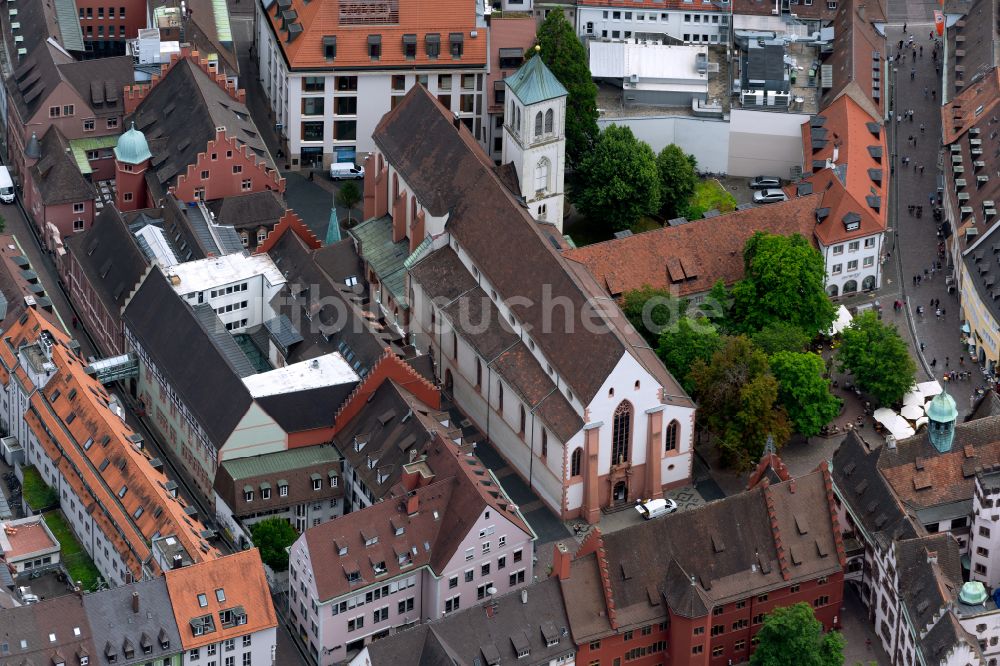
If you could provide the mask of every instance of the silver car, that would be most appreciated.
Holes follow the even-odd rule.
[[[748,186],[751,189],[769,189],[778,188],[781,186],[781,182],[778,177],[764,176],[757,176],[749,181]]]
[[[767,203],[772,203],[786,201],[788,196],[780,189],[764,189],[754,193],[753,199],[754,203],[762,204]]]

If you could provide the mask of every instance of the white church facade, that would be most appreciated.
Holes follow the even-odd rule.
[[[430,351],[443,387],[504,458],[553,511],[565,519],[580,517],[595,523],[604,507],[662,495],[664,489],[690,483],[695,405],[634,328],[581,264],[563,259],[561,230],[566,92],[537,57],[532,59],[509,81],[510,126],[505,128],[504,165],[496,168],[471,134],[424,90],[416,87],[380,122],[373,136],[376,147],[366,166],[364,223],[352,231],[377,301],[421,352]],[[373,240],[390,237],[395,259],[387,262],[386,243]]]

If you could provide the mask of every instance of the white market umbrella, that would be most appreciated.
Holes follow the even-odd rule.
[[[933,379],[932,381],[924,382],[917,385],[917,391],[918,389],[927,400],[943,392],[943,388],[939,381]]]
[[[895,437],[897,441],[905,439],[914,435],[915,431],[905,419],[897,415],[896,419],[886,426],[890,433]]]
[[[915,405],[922,408],[926,399],[922,393],[916,389],[903,396],[903,405]]]
[[[828,332],[829,335],[834,336],[839,334],[848,327],[849,327],[852,321],[852,317],[848,309],[844,305],[840,305],[838,309],[836,318]]]
[[[873,418],[880,423],[887,427],[894,422],[898,415],[893,410],[883,407],[875,410],[873,414]]]
[[[914,421],[926,415],[925,414],[923,406],[915,404],[907,404],[909,405],[904,405],[900,411],[900,415],[905,419],[910,421]]]
[[[915,428],[918,429],[925,425],[929,422],[929,417],[923,416],[916,420],[915,424]]]

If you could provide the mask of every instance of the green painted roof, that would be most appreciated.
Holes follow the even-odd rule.
[[[567,91],[545,64],[538,55],[527,60],[517,72],[504,80],[513,93],[523,104],[528,105],[569,95]]]
[[[934,397],[926,407],[926,413],[930,421],[941,423],[949,423],[955,421],[958,415],[957,407],[954,399],[947,391],[943,391]]]
[[[348,232],[359,241],[361,255],[378,277],[380,282],[390,291],[396,303],[403,305],[407,303],[404,285],[405,273],[405,262],[409,255],[408,249],[409,243],[407,239],[394,243],[392,239],[392,218],[388,215],[378,218],[373,218],[354,227]]]
[[[81,173],[85,175],[91,174],[93,170],[90,165],[87,155],[88,151],[107,149],[116,147],[118,136],[112,135],[107,136],[89,137],[69,140],[69,144],[78,167]]]
[[[233,38],[229,12],[226,0],[212,0],[212,7],[218,40],[223,43],[233,43]]]
[[[62,39],[62,46],[69,51],[85,51],[82,30],[78,17],[77,9],[74,0],[54,0],[56,18]]]
[[[151,153],[147,142],[143,133],[135,129],[133,122],[131,128],[119,137],[115,149],[115,154],[117,159],[122,162],[135,165],[139,164],[151,158]]]
[[[340,461],[341,457],[338,451],[331,445],[304,447],[258,456],[223,461],[223,465],[233,479],[237,481],[248,478],[289,472],[326,463],[334,464]]]

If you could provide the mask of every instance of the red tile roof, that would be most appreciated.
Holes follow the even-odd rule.
[[[707,292],[719,279],[730,285],[744,276],[743,252],[746,241],[758,230],[783,235],[800,234],[811,240],[815,223],[815,211],[820,205],[820,195],[808,195],[777,204],[769,204],[676,226],[669,226],[620,239],[616,239],[566,251],[565,257],[586,266],[603,287],[616,296],[647,285],[663,289],[675,289],[680,296]]]
[[[0,552],[8,561],[55,547],[59,545],[48,532],[41,517],[37,517],[34,521],[17,524],[4,524],[3,529],[4,533],[0,537],[5,537],[10,549]]]
[[[833,53],[823,64],[832,66],[833,85],[821,96],[820,105],[827,106],[842,95],[850,95],[865,108],[875,121],[883,117],[883,104],[888,88],[884,71],[887,52],[885,38],[877,32],[872,22],[883,18],[880,9],[869,11],[865,0],[841,0],[833,25],[834,29]],[[874,93],[876,82],[879,87],[878,98]]]
[[[813,192],[822,193],[822,208],[828,213],[815,228],[815,234],[824,246],[874,234],[885,229],[888,204],[887,196],[889,180],[888,155],[884,131],[852,97],[844,95],[822,110],[816,120],[820,117],[826,120],[820,127],[813,127],[814,119],[802,124],[802,135],[805,166],[803,172],[809,174],[813,163],[826,162],[824,166],[804,178],[813,184]],[[847,231],[845,216],[858,216],[859,226],[855,231]],[[873,208],[867,198],[873,195],[879,197],[879,208]],[[880,174],[880,182],[872,178],[876,171]]]
[[[277,620],[259,551],[255,548],[217,559],[167,571],[164,575],[171,604],[179,631],[183,648],[187,650],[275,627]],[[235,615],[240,608],[245,616],[245,623],[226,626],[220,620],[220,611],[233,610]],[[211,615],[214,629],[195,637],[191,621]]]
[[[44,332],[52,342],[51,358],[57,369],[46,385],[33,392],[30,399],[31,408],[24,417],[46,454],[54,463],[88,512],[112,544],[131,573],[141,579],[144,564],[155,572],[159,569],[152,557],[150,542],[157,536],[174,536],[194,562],[214,559],[219,553],[202,540],[203,525],[185,513],[185,503],[166,490],[167,476],[152,467],[148,453],[133,442],[136,435],[109,406],[109,395],[97,380],[85,371],[86,365],[68,346],[70,339],[61,329],[45,321],[33,310],[28,310],[4,336],[4,344],[0,344],[0,360],[5,368],[13,368],[18,361],[18,347],[35,343]],[[21,366],[16,371],[25,387],[31,385]]]
[[[267,11],[268,21],[277,38],[290,69],[309,68],[331,69],[337,67],[384,69],[403,66],[407,68],[432,66],[442,68],[481,66],[487,62],[487,28],[477,29],[476,3],[460,0],[388,0],[377,7],[396,7],[396,16],[386,15],[384,25],[368,18],[364,24],[344,22],[341,15],[350,13],[353,6],[363,4],[344,0],[290,0],[290,8],[284,12],[294,12],[295,18],[288,22],[301,26],[301,33],[288,42],[289,32],[283,28],[281,2],[274,2]],[[440,38],[440,56],[436,59],[427,58],[425,40],[427,34],[437,34]],[[463,37],[463,56],[454,60],[449,51],[451,33],[461,33]],[[416,35],[416,58],[407,60],[403,52],[403,35]],[[374,35],[381,36],[381,56],[377,61],[369,58],[368,37]],[[336,58],[328,61],[325,56],[325,37],[336,37]],[[369,3],[370,11],[376,6]]]

